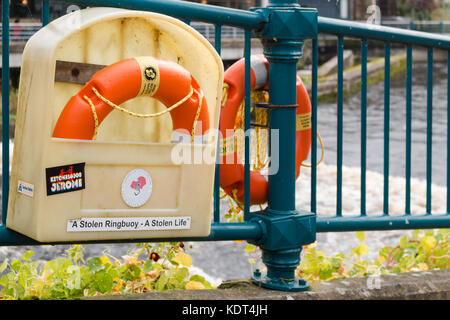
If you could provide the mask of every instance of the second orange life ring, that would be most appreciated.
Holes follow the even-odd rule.
[[[205,97],[200,87],[194,78],[186,69],[174,62],[160,58],[146,56],[122,60],[106,67],[96,73],[83,87],[78,93],[69,100],[60,115],[53,132],[53,137],[59,138],[91,140],[95,139],[98,127],[108,114],[115,108],[132,115],[140,117],[148,117],[157,116],[167,112],[171,113],[174,137],[182,138],[189,133],[192,143],[194,136],[203,136],[209,129],[209,113]],[[168,108],[162,112],[155,114],[143,115],[135,114],[118,106],[128,100],[141,95],[148,95],[162,102]]]
[[[245,85],[244,80],[245,64],[245,60],[241,59],[228,68],[224,75],[224,81],[228,86],[227,98],[221,110],[220,120],[221,146],[220,185],[225,192],[239,202],[242,203],[244,198],[244,167],[238,159],[237,152],[234,147],[234,135],[233,131],[239,107],[245,95],[244,90]],[[311,103],[307,91],[299,77],[297,77],[297,105],[296,158],[296,178],[300,173],[300,167],[302,163],[308,156],[311,144]],[[269,64],[263,55],[253,55],[251,58],[251,90],[260,89],[268,89],[268,74]],[[250,171],[250,205],[267,203],[268,195],[268,182],[262,174],[256,171]],[[229,163],[230,154],[234,154],[232,163]]]

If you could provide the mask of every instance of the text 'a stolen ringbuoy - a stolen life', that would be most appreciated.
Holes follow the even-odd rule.
[[[68,220],[67,225],[67,232],[78,232],[101,231],[140,231],[163,230],[177,230],[190,229],[191,225],[191,217],[134,217],[112,218],[102,218],[83,218],[72,220]]]

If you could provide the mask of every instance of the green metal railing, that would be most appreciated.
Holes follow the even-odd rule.
[[[380,24],[387,26],[406,29],[415,30],[426,32],[437,33],[443,33],[450,34],[450,20],[437,20],[433,21],[421,20],[412,20],[410,21],[384,21]]]
[[[326,18],[318,18],[319,31],[328,34],[338,37],[338,64],[337,103],[338,113],[337,126],[338,148],[337,171],[337,194],[336,217],[317,217],[317,228],[318,232],[325,231],[384,230],[423,228],[430,228],[448,225],[450,217],[449,210],[449,196],[447,192],[447,211],[440,214],[431,214],[432,158],[432,124],[433,96],[433,49],[446,50],[450,56],[450,37],[421,32]],[[342,118],[343,112],[343,37],[348,37],[361,39],[361,186],[360,190],[361,200],[360,217],[342,217],[342,166],[343,140],[342,136],[343,124]],[[368,40],[379,40],[385,42],[384,49],[385,64],[384,77],[384,161],[383,211],[381,215],[368,217],[366,213],[366,174],[367,140],[367,48]],[[406,99],[405,184],[405,213],[397,212],[393,216],[389,212],[389,174],[390,134],[390,67],[391,47],[393,43],[406,45]],[[426,110],[427,114],[426,151],[426,212],[422,215],[411,215],[411,159],[412,85],[412,54],[413,46],[425,47],[427,51],[427,101]],[[316,171],[313,167],[312,187],[312,194],[316,194]],[[313,83],[317,83],[317,64],[313,63]],[[447,190],[450,186],[449,165],[447,160]],[[313,44],[314,56],[318,54],[317,44]],[[312,199],[311,211],[315,212],[315,199]],[[314,154],[316,149],[313,144],[311,158],[316,159]],[[317,95],[317,87],[313,88],[312,96]],[[313,131],[318,130],[313,121]],[[447,141],[447,155],[450,150]],[[313,119],[318,115],[314,114]]]
[[[246,135],[244,165],[244,223],[221,223],[220,218],[220,166],[216,164],[214,192],[214,212],[210,237],[181,239],[199,241],[210,240],[246,240],[259,246],[262,250],[262,258],[267,267],[267,275],[256,271],[252,279],[267,288],[296,291],[308,289],[308,285],[304,280],[295,278],[295,270],[299,264],[302,246],[315,241],[317,232],[365,230],[382,230],[450,227],[450,197],[447,192],[447,212],[440,215],[431,214],[431,194],[432,92],[433,49],[443,49],[450,53],[450,39],[444,36],[318,17],[316,10],[301,8],[295,0],[271,0],[267,8],[257,8],[247,11],[181,1],[145,0],[57,0],[87,6],[105,6],[157,12],[174,16],[186,22],[199,21],[215,24],[215,48],[220,55],[222,30],[224,25],[242,28],[244,32],[245,80],[245,131],[250,130],[250,73],[251,38],[255,36],[262,39],[265,55],[269,62],[269,103],[274,106],[269,117],[269,130],[279,130],[279,172],[269,176],[269,198],[267,208],[263,211],[250,212],[250,137]],[[337,182],[336,217],[317,216],[317,167],[312,165],[311,176],[311,204],[309,210],[296,210],[295,205],[295,152],[296,108],[276,108],[296,104],[296,84],[297,62],[301,58],[304,41],[311,38],[313,43],[311,100],[312,104],[312,137],[317,133],[318,103],[318,32],[338,37],[337,132]],[[361,212],[359,217],[346,217],[342,215],[343,147],[343,66],[344,37],[361,38]],[[367,105],[367,56],[368,40],[385,41],[385,87],[384,104],[385,110],[384,165],[384,208],[381,216],[367,216],[366,211]],[[402,43],[407,45],[406,144],[406,209],[404,215],[391,216],[388,209],[389,177],[390,53],[391,43]],[[410,215],[411,166],[412,46],[424,46],[428,48],[427,161],[427,209],[423,216]],[[42,244],[5,228],[9,186],[9,96],[9,53],[9,1],[2,0],[2,93],[2,135],[3,149],[2,224],[0,228],[0,245],[17,245]],[[42,25],[49,23],[49,0],[43,0]],[[169,239],[140,239],[121,241],[94,241],[98,242],[150,242],[165,241]],[[312,139],[311,162],[317,164],[317,140]],[[447,161],[447,188],[450,183],[450,168]],[[446,153],[450,152],[449,142]]]

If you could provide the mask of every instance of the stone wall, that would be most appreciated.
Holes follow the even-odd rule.
[[[222,300],[341,300],[430,300],[450,300],[450,270],[415,272],[378,276],[374,277],[364,277],[313,283],[307,292],[285,292],[263,289],[251,283],[248,279],[227,281],[221,284],[218,289],[210,290],[177,290],[131,295],[101,296],[86,298],[84,300]]]

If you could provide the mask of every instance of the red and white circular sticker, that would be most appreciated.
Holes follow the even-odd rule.
[[[152,193],[152,180],[150,174],[146,170],[140,169],[134,169],[127,174],[122,183],[122,187],[121,191],[122,195],[122,198],[127,205],[131,207],[139,207],[143,205],[147,202],[150,197]]]

